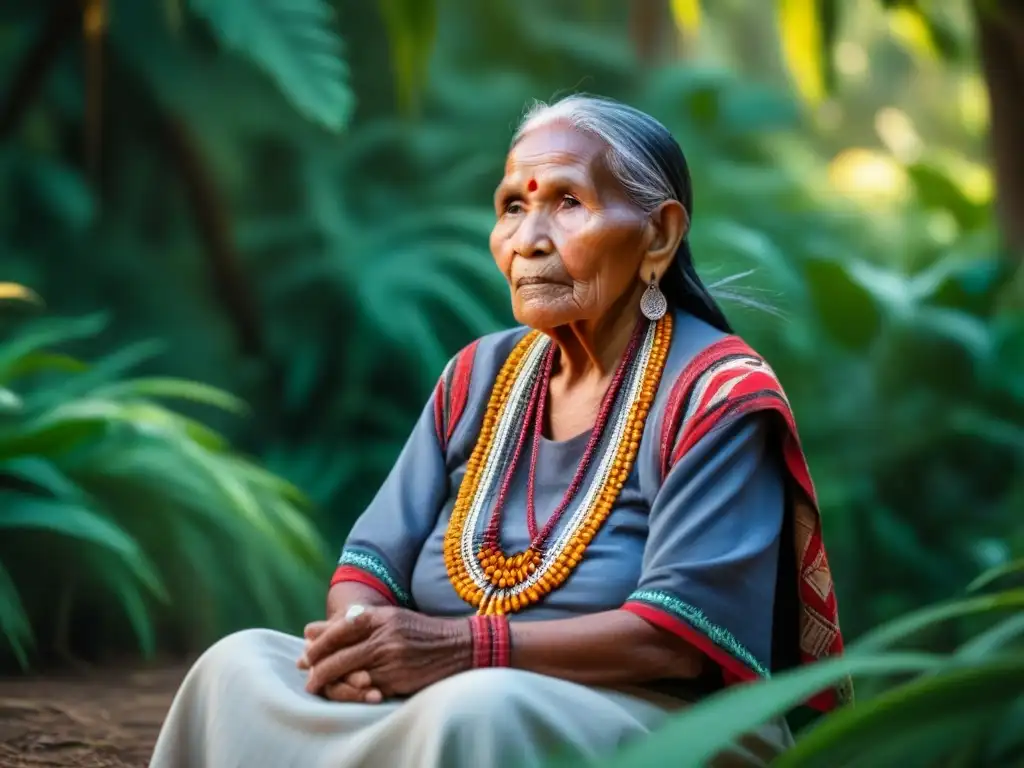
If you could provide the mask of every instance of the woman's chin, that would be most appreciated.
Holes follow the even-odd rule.
[[[520,301],[513,306],[513,313],[517,323],[530,328],[540,330],[555,328],[581,319],[581,314],[577,306],[567,307],[562,302]]]

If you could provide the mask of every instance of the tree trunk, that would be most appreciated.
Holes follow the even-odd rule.
[[[977,0],[974,5],[981,65],[988,87],[991,125],[990,148],[996,183],[996,213],[1006,243],[1018,260],[1024,252],[1024,4],[1019,0],[1004,0],[997,6]]]
[[[630,0],[629,10],[630,20],[630,35],[637,58],[645,65],[655,66],[677,56],[681,52],[680,36],[677,31],[667,0]]]
[[[52,8],[37,37],[18,66],[12,82],[6,89],[6,93],[0,107],[0,141],[12,133],[27,109],[34,100],[55,65],[60,54],[70,42],[76,38],[80,25],[80,11],[76,2],[60,2]]]

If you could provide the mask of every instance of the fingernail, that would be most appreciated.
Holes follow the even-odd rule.
[[[304,654],[299,658],[298,663],[300,668],[309,668],[309,661],[307,656]]]

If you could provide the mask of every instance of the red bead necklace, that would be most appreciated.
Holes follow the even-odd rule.
[[[529,550],[540,552],[578,492],[597,449],[630,364],[636,354],[646,324],[640,321],[635,329],[610,385],[604,396],[597,418],[578,468],[561,502],[542,529],[538,532],[535,498],[536,471],[540,446],[546,420],[550,383],[556,351],[554,343],[549,349],[539,375],[532,389],[526,412],[507,471],[503,479],[491,518],[484,535],[483,546],[499,549],[501,515],[515,471],[522,454],[528,432],[533,420],[533,438],[527,488],[527,526],[531,542]]]

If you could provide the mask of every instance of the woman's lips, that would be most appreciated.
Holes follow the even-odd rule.
[[[516,284],[517,287],[531,286],[536,285],[550,285],[567,286],[568,284],[562,281],[552,279],[538,276],[525,276],[517,279]]]

